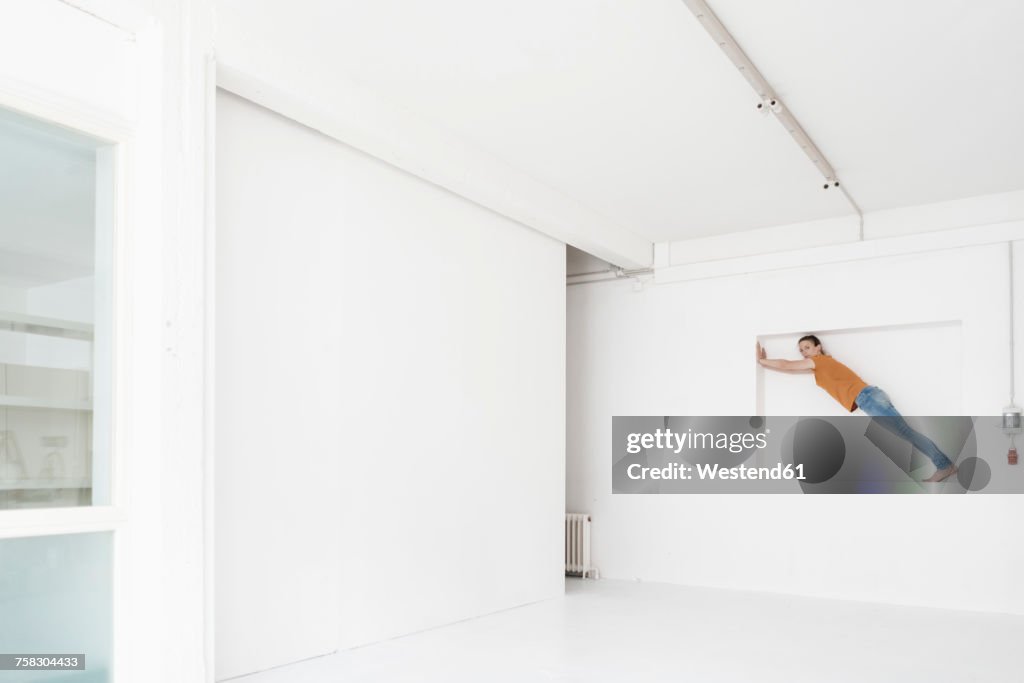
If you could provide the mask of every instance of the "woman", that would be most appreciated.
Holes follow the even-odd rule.
[[[817,385],[825,390],[851,413],[859,408],[869,416],[879,418],[880,424],[911,443],[932,461],[938,470],[925,482],[939,482],[956,473],[957,469],[948,457],[928,438],[911,428],[893,405],[885,392],[876,386],[870,386],[846,366],[823,352],[820,340],[815,335],[807,335],[799,339],[798,348],[804,359],[799,361],[769,359],[758,341],[757,348],[757,358],[760,365],[771,369],[787,371],[813,371]]]

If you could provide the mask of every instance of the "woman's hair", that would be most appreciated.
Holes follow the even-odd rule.
[[[802,342],[806,341],[810,341],[813,345],[818,346],[822,346],[820,339],[816,336],[812,334],[809,334],[802,337],[798,340],[798,345]],[[822,354],[827,355],[824,350],[822,347]]]

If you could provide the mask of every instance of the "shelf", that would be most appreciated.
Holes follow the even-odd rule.
[[[87,489],[93,487],[90,478],[65,478],[63,479],[54,479],[42,480],[38,479],[18,480],[11,481],[7,480],[0,480],[0,491],[21,490],[58,489]]]
[[[0,395],[0,407],[38,408],[43,409],[54,409],[87,411],[91,411],[93,407],[91,401],[87,400],[69,400],[38,398],[19,396]]]
[[[5,311],[0,311],[0,325],[8,324],[12,331],[89,341],[93,340],[94,326],[89,323],[52,318]]]

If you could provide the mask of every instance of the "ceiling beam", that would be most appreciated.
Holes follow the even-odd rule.
[[[333,69],[312,69],[302,63],[286,64],[288,56],[266,49],[258,42],[234,44],[227,40],[218,50],[217,86],[267,108],[517,222],[623,268],[645,268],[653,263],[653,243],[566,195],[538,181],[464,139],[389,101]]]

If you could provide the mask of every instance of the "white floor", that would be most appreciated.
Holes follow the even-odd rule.
[[[605,681],[784,682],[1006,682],[1024,681],[1024,661],[1018,648],[1024,640],[1024,617],[835,601],[647,583],[567,579],[565,598],[538,603],[388,641],[238,678],[233,683],[321,683],[433,681],[451,683],[562,681],[597,683]]]

